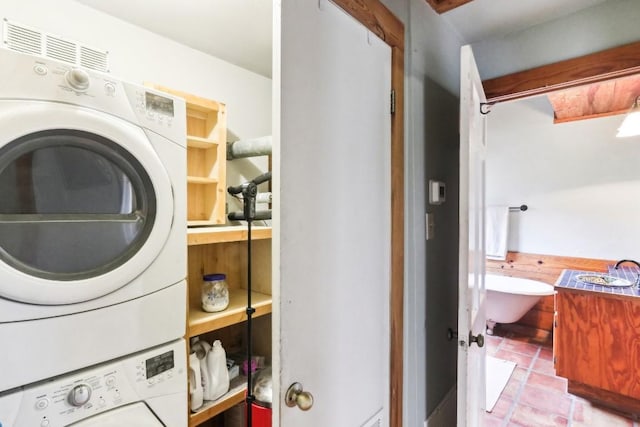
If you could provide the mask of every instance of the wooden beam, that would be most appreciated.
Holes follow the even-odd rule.
[[[332,0],[339,6],[379,37],[391,48],[391,87],[396,93],[395,112],[391,117],[391,230],[390,289],[390,379],[389,402],[390,408],[389,423],[390,427],[403,427],[403,364],[404,268],[404,24],[396,17],[378,0]]]
[[[439,14],[441,14],[456,8],[474,0],[426,0],[429,5]]]
[[[549,93],[555,91],[627,76],[640,73],[640,41],[587,55],[550,64],[483,81],[487,102],[493,103],[514,100]]]

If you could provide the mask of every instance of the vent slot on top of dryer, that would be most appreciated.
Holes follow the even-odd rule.
[[[3,44],[7,48],[18,52],[41,56],[70,64],[108,73],[108,52],[106,51],[86,46],[72,40],[64,38],[13,22],[5,19],[3,31]]]

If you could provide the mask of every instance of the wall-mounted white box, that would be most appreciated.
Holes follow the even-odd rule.
[[[438,205],[444,203],[446,199],[446,184],[440,181],[430,180],[429,183],[429,203],[433,205]]]

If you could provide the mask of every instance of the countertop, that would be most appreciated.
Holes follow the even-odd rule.
[[[555,284],[556,288],[587,291],[607,294],[636,297],[640,297],[640,290],[634,286],[630,287],[609,287],[598,285],[587,284],[578,281],[575,277],[581,274],[605,273],[600,272],[564,269]],[[640,269],[634,266],[623,265],[617,270],[611,265],[606,273],[608,275],[625,279],[635,283],[640,272]]]

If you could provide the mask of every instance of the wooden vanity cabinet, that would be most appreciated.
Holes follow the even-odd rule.
[[[557,375],[568,379],[568,391],[589,400],[627,413],[640,414],[640,297],[558,288],[555,301],[556,311],[554,326],[554,361]]]

